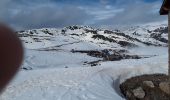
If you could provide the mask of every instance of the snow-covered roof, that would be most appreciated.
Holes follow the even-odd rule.
[[[160,15],[167,15],[170,9],[170,0],[164,0],[160,10]]]

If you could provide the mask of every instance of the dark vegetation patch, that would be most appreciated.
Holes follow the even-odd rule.
[[[111,36],[111,38],[118,39],[116,38],[120,39],[120,38],[115,36]]]
[[[45,33],[45,34],[54,35],[54,34],[49,32],[48,29],[43,30],[41,31]]]
[[[31,30],[29,34],[33,35],[34,34]]]
[[[37,34],[38,34],[37,30],[34,30],[30,31],[30,35],[32,31],[33,35],[34,33]]]
[[[108,30],[104,30],[104,33],[107,34],[113,34],[113,31]]]
[[[83,28],[84,27],[74,25],[73,26],[69,26],[65,28],[72,30],[75,30]]]
[[[21,32],[16,32],[19,38],[20,37],[30,37],[37,36],[37,34],[38,34],[36,30],[31,30],[33,31],[23,31],[20,33]]]
[[[154,39],[164,43],[168,43],[168,40],[166,38],[162,37],[162,34],[168,34],[168,27],[161,27],[159,28],[158,28],[152,31],[149,32],[151,33],[150,36],[151,38],[155,38]]]
[[[149,58],[154,56],[146,56],[132,55],[128,54],[128,51],[123,49],[117,50],[108,49],[100,50],[76,50],[72,49],[71,52],[74,53],[84,53],[88,55],[89,56],[95,57],[98,58],[103,58],[100,60],[89,62],[85,61],[83,65],[88,65],[86,64],[93,66],[91,67],[95,66],[100,65],[100,62],[111,61],[119,61],[125,59],[136,59]]]
[[[20,37],[31,37],[36,35],[32,34],[34,33],[30,31],[29,33],[24,33],[16,32],[17,36]],[[24,30],[24,32],[25,32],[25,31]]]
[[[91,65],[91,67],[97,66],[102,64],[98,63],[102,61],[103,60],[96,60],[98,61],[86,62],[88,61],[84,62],[83,66],[84,65]]]
[[[126,41],[120,41],[117,43],[124,47],[136,47],[138,46],[134,44]]]
[[[165,82],[168,81],[169,76],[162,74],[153,74],[151,75],[145,75],[133,77],[129,79],[128,79],[120,85],[120,89],[123,94],[127,100],[170,100],[170,95],[169,95],[162,91],[161,90],[159,87],[159,85],[161,82]],[[140,99],[135,96],[133,90],[139,87],[140,87],[141,87],[145,93],[145,94],[144,98]],[[145,84],[144,85],[144,81],[148,81],[153,82],[154,87],[150,87]]]
[[[163,33],[168,33],[168,27],[161,27],[156,29],[152,32],[158,32],[162,34]]]
[[[63,29],[61,30],[61,34],[65,35],[66,31],[67,30]]]
[[[89,30],[91,29],[85,29],[85,32],[88,33],[97,34],[97,30],[91,30],[93,29]]]
[[[18,37],[28,37],[28,35],[26,34],[17,34]]]
[[[122,36],[128,39],[128,40],[135,41],[139,41],[137,42],[141,41],[136,38],[132,38],[131,36],[127,35],[124,33],[119,32],[115,32],[107,30],[105,30],[104,33],[111,34],[115,34],[119,36]]]
[[[36,42],[43,42],[38,38],[34,38],[32,39]]]
[[[139,33],[136,32],[136,31],[134,33],[131,34],[136,35],[136,36],[141,36]],[[149,30],[148,30],[149,31]],[[149,32],[148,33],[149,33]]]
[[[73,50],[72,48],[71,52],[74,53],[85,53],[90,56],[99,58],[103,58],[103,61],[118,61],[124,59],[139,59],[144,58],[148,58],[151,56],[145,56],[131,55],[127,54],[128,51],[126,50],[109,50],[105,49],[100,51],[96,50]]]
[[[106,37],[102,35],[96,34],[98,35],[93,35],[92,38],[96,39],[100,39],[105,41],[117,43],[123,47],[136,47],[138,46],[134,44],[126,41],[117,41],[111,38]]]
[[[93,35],[92,38],[97,39],[101,39],[105,41],[112,42],[118,42],[116,40],[106,37],[102,35],[96,34],[98,35]]]
[[[128,40],[133,41],[133,42],[136,41],[140,43],[142,43],[148,46],[162,46],[158,44],[158,45],[147,42],[144,42],[138,39],[125,34],[125,33],[118,32],[108,31],[110,30],[105,30],[104,33],[109,34],[115,34],[119,36],[122,36]],[[126,42],[126,44],[127,44],[127,43]],[[133,44],[132,43],[132,45],[133,45]],[[130,44],[130,46],[131,46],[131,45]]]
[[[18,34],[18,37],[36,37],[38,35],[26,34],[22,33],[24,34]],[[40,36],[39,35],[39,37],[40,37]]]
[[[163,34],[152,33],[150,36],[150,37],[155,39],[159,41],[164,43],[168,43],[168,40],[164,38],[161,36]]]
[[[69,35],[80,36],[78,34],[74,33],[73,33]]]
[[[20,69],[25,70],[32,70],[34,68],[28,67],[23,67]]]

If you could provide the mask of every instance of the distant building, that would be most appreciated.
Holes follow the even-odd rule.
[[[169,61],[168,59],[169,63],[169,77],[170,75],[170,0],[164,0],[160,10],[160,15],[168,15],[168,30],[169,34],[168,35],[168,39],[169,41],[168,40],[169,48],[168,52],[169,54]]]

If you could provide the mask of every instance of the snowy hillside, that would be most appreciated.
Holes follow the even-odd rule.
[[[72,26],[66,27],[62,29],[54,29],[56,28],[50,29],[40,29],[24,31],[18,32],[19,36],[25,43],[27,48],[32,49],[49,47],[50,46],[57,46],[64,47],[72,45],[70,49],[85,49],[89,50],[94,49],[112,48],[125,47],[132,47],[145,45],[162,46],[167,46],[167,35],[168,29],[166,25],[161,25],[163,26],[144,26],[138,27],[140,26],[134,27],[130,27],[129,29],[125,30],[112,30],[96,29],[91,27],[83,26]],[[76,47],[73,46],[76,44]]]
[[[59,68],[67,67],[65,68],[72,67],[82,66],[84,67],[100,65],[100,62],[105,61],[115,61],[125,59],[138,59],[151,57],[156,55],[146,54],[140,55],[134,52],[130,52],[130,49],[153,46],[160,47],[167,47],[167,26],[163,25],[159,25],[155,26],[147,26],[135,27],[131,27],[125,30],[110,30],[98,29],[86,26],[71,26],[60,29],[50,28],[52,29],[38,29],[34,30],[22,31],[18,32],[19,37],[21,38],[25,45],[27,54],[25,62],[22,69],[28,69],[26,70],[39,68],[56,67],[61,67]]]
[[[5,92],[0,96],[0,100],[125,100],[121,94],[119,88],[119,84],[128,78],[137,75],[153,73],[167,73],[167,25],[162,24],[160,25],[154,25],[140,26],[130,27],[122,29],[111,30],[94,28],[87,26],[71,26],[60,29],[52,28],[47,28],[30,30],[17,32],[18,36],[20,37],[23,42],[25,46],[25,59],[21,69],[19,73],[12,83],[8,86]]]

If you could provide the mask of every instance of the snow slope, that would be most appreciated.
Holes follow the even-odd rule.
[[[147,26],[141,26],[132,30],[120,30],[120,34],[116,33],[118,31],[102,30],[84,26],[76,27],[74,26],[61,29],[42,29],[23,31],[18,33],[21,38],[25,44],[26,53],[25,60],[23,64],[22,68],[26,68],[26,70],[21,69],[16,77],[9,85],[2,95],[0,96],[0,100],[125,100],[121,94],[119,88],[119,84],[128,78],[134,76],[144,74],[159,73],[163,73],[167,74],[167,61],[168,57],[166,43],[160,41],[156,43],[154,41],[157,40],[149,36],[151,33],[160,34],[164,39],[167,36],[161,34],[167,34],[159,32],[155,33],[154,30],[164,26],[161,25],[160,27],[156,27],[150,26],[149,32],[141,29]],[[93,67],[89,65],[84,65],[84,62],[89,62],[93,61],[102,60],[102,58],[98,58],[94,57],[81,53],[72,53],[71,51],[72,49],[79,50],[92,50],[115,49],[123,49],[127,50],[131,53],[139,55],[157,55],[149,58],[139,59],[126,59],[119,61],[105,61],[99,62],[100,64]],[[137,46],[133,47],[131,45],[123,46],[118,41],[124,41],[135,44]],[[134,30],[137,31],[141,31],[139,37],[133,34]],[[128,36],[138,39],[136,42],[136,40],[129,39]],[[152,40],[149,42],[146,39],[142,40],[142,38],[148,38]],[[153,43],[149,46],[142,42]],[[91,38],[95,35],[100,35],[96,38]],[[108,38],[115,39],[109,41]],[[99,38],[104,36],[106,38]],[[143,42],[138,41],[140,40]],[[122,33],[126,35],[121,34]]]
[[[92,100],[124,100],[124,99],[121,95],[118,87],[121,82],[127,78],[134,76],[143,74],[160,73],[167,73],[167,56],[166,55],[152,58],[143,59],[142,61],[129,60],[125,60],[120,62],[112,63],[114,62],[101,63],[103,64],[99,67],[87,67],[67,68],[69,69],[64,68],[58,69],[59,68],[53,69],[45,69],[26,71],[21,71],[18,75],[16,79],[12,82],[4,93],[0,98],[2,100],[38,100]]]
[[[103,59],[89,56],[87,54],[75,53],[70,52],[73,50],[89,50],[89,51],[93,50],[100,51],[105,49],[118,50],[129,50],[128,54],[133,55],[139,55],[139,53],[133,52],[135,51],[130,51],[130,49],[135,48],[153,46],[166,47],[167,45],[166,36],[167,38],[167,26],[163,24],[162,26],[162,24],[160,25],[153,26],[153,25],[148,26],[143,26],[131,27],[125,30],[113,30],[99,29],[86,26],[71,26],[60,29],[52,28],[48,28],[30,30],[17,32],[20,38],[21,38],[25,45],[26,51],[26,55],[24,63],[22,67],[26,69],[30,69],[49,68],[58,67],[56,68],[75,67],[80,67],[78,66],[88,67],[89,65],[84,62],[89,62],[87,63],[98,61]],[[150,54],[140,54],[142,55],[152,55]],[[152,33],[154,37],[150,37]]]

